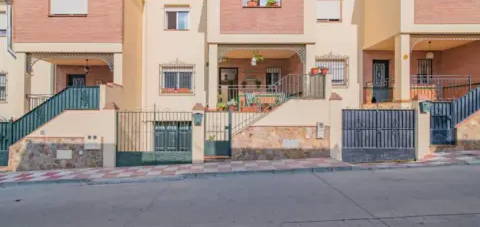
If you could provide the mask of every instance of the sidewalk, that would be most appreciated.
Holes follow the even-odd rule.
[[[193,177],[205,175],[221,175],[236,174],[259,173],[272,173],[306,171],[324,172],[331,171],[366,170],[401,168],[432,167],[454,165],[480,165],[480,151],[462,151],[458,152],[452,152],[436,153],[419,162],[383,163],[351,164],[337,161],[327,158],[289,160],[261,161],[231,161],[215,163],[175,165],[117,168],[54,170],[4,173],[0,173],[0,186],[4,186],[13,184],[32,183],[86,182],[131,181],[153,178],[178,177]]]

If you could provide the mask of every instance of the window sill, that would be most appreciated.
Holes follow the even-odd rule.
[[[162,89],[161,93],[159,94],[164,95],[172,95],[189,96],[194,95],[194,94],[193,90],[168,90]]]
[[[317,23],[342,23],[342,20],[341,19],[337,20],[331,20],[317,19]]]
[[[89,15],[87,14],[49,14],[49,17],[86,17]]]
[[[178,31],[182,32],[191,31],[188,29],[164,29],[164,31]]]
[[[282,8],[282,6],[243,6],[243,8]]]

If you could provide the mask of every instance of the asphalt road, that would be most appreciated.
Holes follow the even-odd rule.
[[[0,188],[0,226],[5,227],[24,226],[28,227],[85,226],[200,226],[204,227],[277,226],[289,227],[300,226],[444,226],[480,226],[480,166],[459,166],[453,167],[323,173],[270,174],[212,177],[151,183],[133,183],[98,185],[70,184],[20,186]]]

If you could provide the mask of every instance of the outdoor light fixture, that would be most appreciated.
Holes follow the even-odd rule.
[[[87,75],[89,73],[90,69],[90,67],[88,65],[88,59],[86,59],[86,63],[84,67],[84,71]]]
[[[251,61],[251,65],[254,66],[258,65],[257,64],[257,59],[254,57],[252,57]]]
[[[434,59],[435,55],[434,52],[430,51],[426,53],[426,59]],[[432,41],[429,41],[428,44],[428,49],[431,50],[431,45]]]
[[[193,116],[193,121],[195,126],[200,126],[202,125],[203,115],[202,113],[194,113]]]

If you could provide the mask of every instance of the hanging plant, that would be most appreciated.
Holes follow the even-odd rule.
[[[280,6],[278,4],[278,0],[268,0],[266,4],[267,7],[276,7]]]
[[[255,59],[257,63],[263,62],[264,61],[264,57],[262,55],[258,54],[254,54],[254,59]]]

